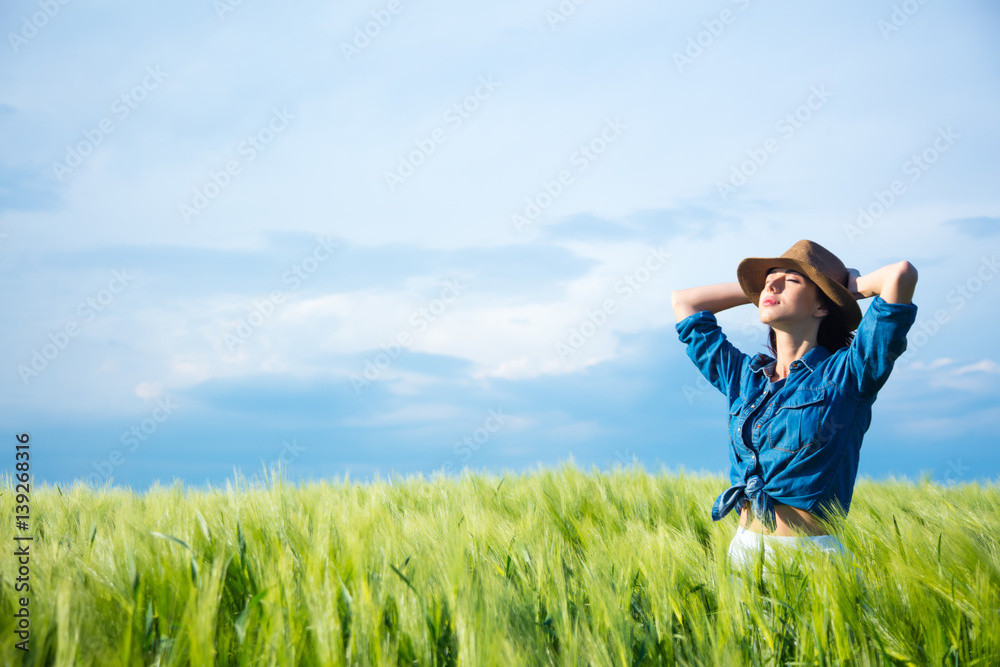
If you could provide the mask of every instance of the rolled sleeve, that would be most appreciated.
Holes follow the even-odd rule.
[[[847,364],[849,384],[855,387],[862,397],[873,400],[888,378],[896,360],[907,348],[907,333],[915,321],[917,306],[912,303],[907,304],[887,303],[880,295],[876,295],[865,314],[848,351]]]
[[[739,394],[740,380],[744,365],[748,362],[749,357],[728,341],[712,311],[704,310],[693,314],[677,323],[675,327],[681,341],[686,347],[687,354],[709,382],[730,399]]]

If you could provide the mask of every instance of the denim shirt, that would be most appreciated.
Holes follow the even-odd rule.
[[[832,505],[839,504],[844,514],[848,513],[856,479],[861,443],[871,421],[872,406],[899,356],[907,349],[906,334],[916,319],[917,305],[888,303],[877,294],[863,317],[851,344],[833,353],[818,344],[790,364],[787,379],[773,395],[767,393],[776,360],[763,352],[750,357],[728,341],[711,310],[702,310],[675,324],[681,342],[687,346],[687,353],[707,380],[728,398],[729,412],[730,487],[719,496],[712,507],[712,519],[718,521],[748,498],[755,516],[772,531],[776,525],[774,501],[808,511],[826,520]],[[743,439],[744,422],[752,417],[756,421],[749,443]],[[769,399],[759,415],[752,415],[765,398]]]

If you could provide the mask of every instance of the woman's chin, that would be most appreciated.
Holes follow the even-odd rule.
[[[784,329],[782,323],[786,320],[770,313],[765,313],[760,317],[760,321],[763,325],[768,326],[774,329]]]

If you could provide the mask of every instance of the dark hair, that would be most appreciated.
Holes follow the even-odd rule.
[[[822,320],[817,335],[817,344],[822,345],[832,353],[851,344],[855,334],[847,325],[844,316],[827,295],[816,285],[817,295],[822,305],[827,309],[828,313]],[[772,357],[777,358],[775,333],[773,328],[769,326],[768,347]]]

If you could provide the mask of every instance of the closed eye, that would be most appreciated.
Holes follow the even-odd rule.
[[[801,281],[797,276],[791,275],[787,277],[786,276],[786,280],[797,283],[801,283]],[[774,281],[773,277],[766,280],[765,285],[770,285]]]

